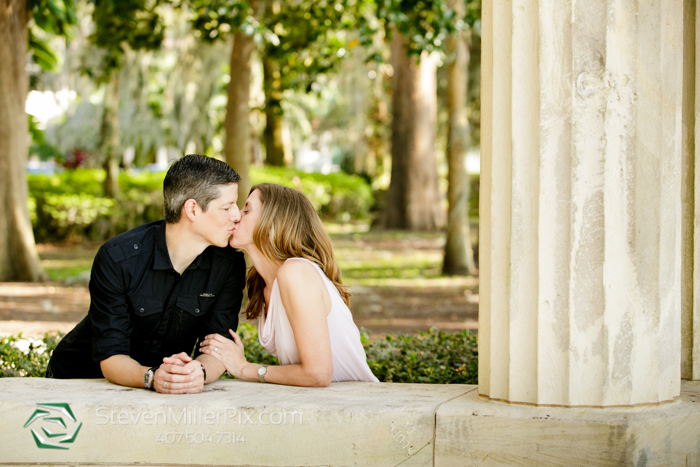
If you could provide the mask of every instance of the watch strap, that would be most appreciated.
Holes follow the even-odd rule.
[[[145,385],[147,389],[154,390],[155,392],[155,373],[159,368],[159,366],[155,366],[147,370],[145,378]]]
[[[267,370],[268,365],[262,365],[261,368],[260,367],[258,371],[259,381],[262,383],[266,383],[265,378],[265,377]]]

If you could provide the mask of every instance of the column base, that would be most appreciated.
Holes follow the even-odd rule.
[[[570,466],[609,466],[630,465],[641,466],[664,465],[700,466],[700,381],[683,381],[681,396],[674,401],[658,405],[627,408],[579,408],[539,407],[490,401],[480,397],[473,391],[442,405],[437,412],[435,444],[435,466],[495,465]]]

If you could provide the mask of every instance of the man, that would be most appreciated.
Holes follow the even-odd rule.
[[[52,354],[47,370],[47,378],[105,378],[111,382],[130,387],[145,387],[163,393],[200,393],[205,383],[216,381],[226,368],[214,357],[197,352],[195,361],[188,356],[206,334],[229,335],[228,329],[236,329],[245,279],[245,262],[242,254],[227,246],[235,223],[241,219],[236,203],[239,175],[224,162],[199,155],[188,155],[173,164],[164,180],[164,220],[146,224],[111,239],[99,249],[93,264],[89,286],[91,303],[88,314],[59,344]]]

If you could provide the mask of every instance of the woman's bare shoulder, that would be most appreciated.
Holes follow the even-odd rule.
[[[297,260],[293,258],[291,260],[287,260],[279,269],[277,275],[278,285],[282,287],[287,284],[312,283],[316,282],[322,284],[321,276],[315,266],[308,261],[302,260]]]
[[[277,280],[282,300],[286,308],[289,303],[299,300],[305,300],[312,296],[318,296],[317,294],[327,295],[326,287],[320,274],[313,264],[307,261],[292,260],[284,263],[278,271]]]

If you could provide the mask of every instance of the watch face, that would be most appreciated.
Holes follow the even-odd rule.
[[[262,366],[258,369],[258,373],[259,379],[261,383],[265,383],[265,377],[267,369],[267,367],[266,366]]]

